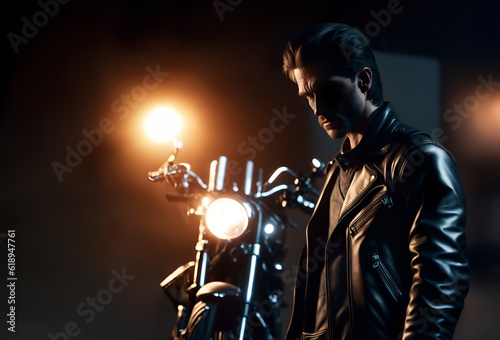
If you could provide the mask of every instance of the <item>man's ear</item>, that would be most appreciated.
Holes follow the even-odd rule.
[[[371,87],[372,83],[372,72],[370,68],[366,67],[365,67],[359,71],[357,77],[357,84],[361,91],[361,92],[366,94]]]

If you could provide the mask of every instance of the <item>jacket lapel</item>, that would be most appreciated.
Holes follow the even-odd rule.
[[[365,165],[360,170],[356,172],[354,176],[345,198],[341,211],[338,222],[333,228],[329,236],[330,236],[334,233],[344,216],[350,213],[355,207],[359,206],[360,203],[369,191],[374,187],[376,182],[377,176],[376,172],[375,172]]]
[[[339,167],[334,162],[330,162],[331,166],[328,171],[325,181],[316,205],[313,212],[310,220],[313,220],[319,209],[322,209],[325,203],[328,208],[329,204],[329,197],[331,193],[331,187],[334,181],[333,178],[338,176]]]
[[[324,235],[328,238],[327,232],[328,230],[328,223],[325,228],[325,223],[328,219],[330,208],[330,197],[333,184],[338,176],[339,168],[335,162],[331,162],[326,177],[323,187],[306,229],[306,245],[309,247],[310,241],[315,239],[317,236]],[[309,248],[307,252],[309,255]]]
[[[370,169],[365,165],[364,165],[361,170],[355,173],[352,181],[345,198],[341,211],[339,221],[345,213],[353,208],[363,197],[364,193],[369,192],[370,188],[375,184],[377,175]]]

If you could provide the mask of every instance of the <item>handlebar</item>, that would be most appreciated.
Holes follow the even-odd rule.
[[[288,167],[282,166],[275,170],[268,180],[263,184],[262,175],[263,171],[259,168],[259,179],[257,183],[257,192],[252,196],[256,198],[266,198],[278,195],[282,206],[300,207],[310,213],[314,209],[316,200],[319,196],[319,191],[311,185],[312,178],[322,176],[326,165],[317,159],[313,159],[312,162],[313,167],[310,176],[299,176]],[[176,194],[167,194],[168,201],[196,201],[201,197],[200,188],[204,191],[210,192],[214,191],[224,191],[223,184],[221,188],[217,188],[214,184],[215,175],[225,172],[224,162],[226,158],[222,156],[219,161],[222,163],[220,169],[216,169],[211,165],[210,184],[206,185],[200,177],[194,172],[190,170],[189,164],[184,163],[174,164],[179,151],[182,146],[179,141],[175,146],[175,151],[161,167],[156,171],[149,172],[148,176],[150,181],[155,182],[160,182],[164,181],[176,188],[180,195]],[[249,161],[251,166],[249,171],[247,162],[247,171],[245,179],[245,187],[244,194],[248,196],[251,195],[251,185],[252,179],[253,163]],[[271,186],[279,176],[286,173],[294,178],[293,185],[283,184],[279,184],[272,187]],[[191,182],[196,182],[199,188],[191,188]]]
[[[153,182],[160,182],[164,180],[171,182],[176,187],[179,183],[172,178],[175,176],[181,177],[183,184],[187,184],[189,177],[194,178],[201,188],[205,189],[209,188],[198,175],[194,172],[189,169],[189,165],[182,163],[178,165],[171,165],[166,168],[162,167],[161,166],[159,170],[150,172],[148,174],[149,180]]]
[[[281,193],[287,191],[292,191],[291,186],[283,184],[276,186],[265,192],[261,192],[260,194],[256,194],[256,197],[267,197],[277,193]]]
[[[316,205],[312,200],[306,198],[307,195],[317,198],[319,193],[311,184],[311,177],[300,177],[293,171],[287,167],[283,166],[275,170],[263,186],[264,189],[273,184],[281,174],[287,173],[294,178],[294,185],[283,184],[279,184],[264,191],[259,191],[253,196],[256,198],[267,198],[273,196],[279,196],[283,207],[298,207],[310,214]],[[208,187],[201,179],[198,175],[189,169],[189,165],[180,163],[179,165],[171,164],[166,167],[162,166],[159,170],[149,172],[149,180],[153,182],[158,182],[165,181],[177,188],[182,190],[183,194],[166,194],[167,200],[174,202],[187,202],[196,200],[200,198],[200,193],[188,193],[190,178],[194,179],[202,189],[206,190]]]
[[[296,178],[298,177],[297,174],[287,167],[286,166],[282,166],[275,170],[274,172],[268,180],[264,185],[263,187],[265,187],[271,184],[275,181],[277,177],[283,173],[287,173]]]

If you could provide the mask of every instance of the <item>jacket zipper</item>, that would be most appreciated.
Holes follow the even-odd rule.
[[[355,334],[354,336],[355,331],[354,322],[354,308],[352,289],[352,281],[351,258],[351,245],[350,245],[348,233],[346,233],[347,265],[348,288],[349,302],[349,313],[351,333],[351,340],[355,340]]]
[[[332,327],[330,311],[330,296],[329,279],[328,281],[329,273],[328,259],[327,252],[329,240],[328,238],[325,248],[325,280],[327,300],[327,330],[328,338],[329,340],[333,340],[332,333]]]
[[[378,185],[368,190],[370,191],[366,191],[368,188],[357,197],[351,204],[341,215],[337,224],[338,225],[343,221],[345,217],[355,209],[360,203],[360,202],[374,191],[380,188],[384,187],[384,185]]]
[[[382,260],[377,252],[373,252],[371,256],[373,261],[373,266],[381,278],[384,284],[394,299],[398,301],[400,296],[402,296],[402,293],[390,272]]]
[[[349,226],[349,232],[352,237],[356,235],[359,229],[365,222],[371,218],[383,207],[389,208],[393,206],[393,201],[391,197],[386,193],[382,198],[377,201],[367,208],[367,210],[355,221]]]
[[[350,256],[351,258],[350,249],[350,243],[348,237],[348,233],[346,233],[346,238],[347,262],[346,266],[349,301],[349,312],[351,327],[351,338],[354,339],[354,319],[353,312],[352,289],[352,281],[350,265]],[[371,167],[367,165],[368,168],[372,171],[373,175],[371,183],[361,192],[351,204],[344,212],[339,218],[337,225],[339,225],[344,218],[359,205],[362,200],[375,190],[384,186],[380,185],[372,188],[369,187],[375,182],[377,178],[376,173]],[[329,303],[330,299],[329,289],[327,289],[327,302],[328,332],[328,339],[333,340],[332,328],[331,324],[330,315],[328,312],[330,309]],[[328,272],[328,266],[326,266],[327,270],[327,278],[326,276],[327,287],[329,287],[328,282],[329,275]],[[328,263],[327,252],[325,252],[325,263]],[[327,246],[330,240],[328,237]]]

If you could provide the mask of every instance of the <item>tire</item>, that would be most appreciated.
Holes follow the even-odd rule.
[[[194,307],[189,320],[185,331],[186,339],[189,340],[209,340],[208,334],[213,334],[216,315],[216,305],[210,304],[205,303],[207,302],[199,301]]]
[[[190,340],[236,340],[237,336],[233,330],[225,328],[220,330],[220,323],[216,321],[217,315],[217,305],[211,303],[207,303],[203,301],[199,301],[193,309],[190,319],[186,328],[185,339]]]
[[[240,327],[234,314],[228,316],[227,312],[222,314],[220,309],[218,312],[219,305],[212,303],[208,303],[203,301],[199,301],[195,305],[191,314],[186,330],[182,339],[193,340],[237,340],[237,329]],[[260,340],[269,339],[269,334],[263,333],[266,332],[262,329],[255,329],[255,333],[248,335],[247,340]]]

